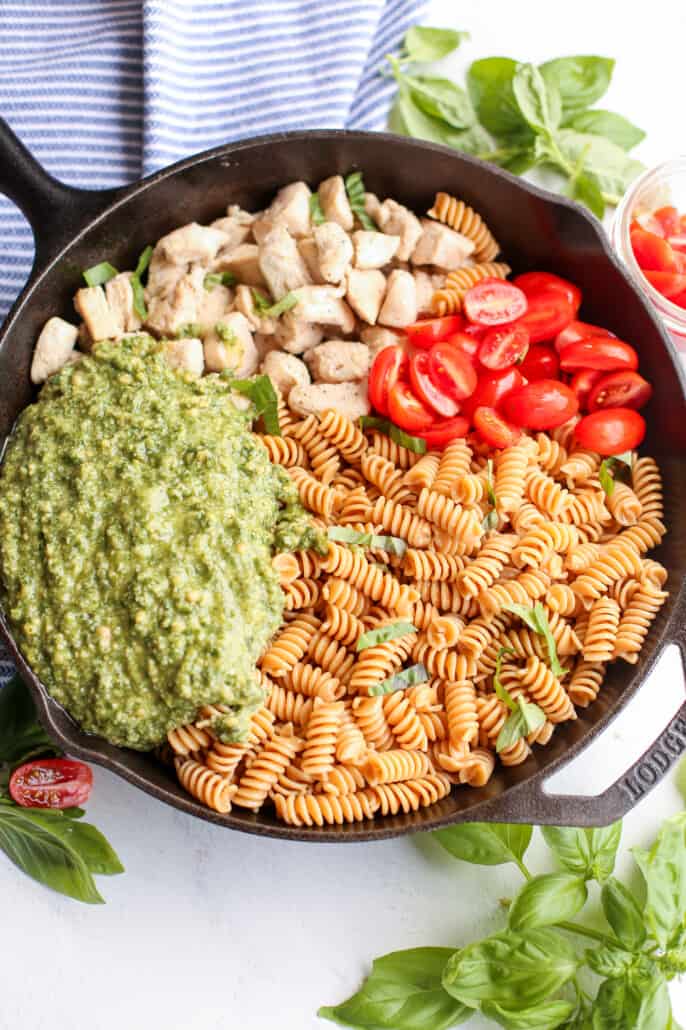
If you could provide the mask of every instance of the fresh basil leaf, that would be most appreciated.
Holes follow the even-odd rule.
[[[10,809],[3,807],[0,811],[0,847],[15,865],[32,878],[60,893],[89,904],[105,903],[96,887],[86,862],[45,820],[39,822],[32,818],[29,810]],[[68,825],[73,827],[81,824],[69,822]]]
[[[60,810],[64,818],[71,819],[81,819],[85,814],[85,810],[81,808],[77,807],[73,807]]]
[[[509,924],[512,930],[522,932],[541,927],[549,926],[570,919],[580,911],[587,899],[587,889],[583,878],[566,872],[541,874],[533,878],[524,885],[514,899],[509,912]]]
[[[610,877],[614,869],[617,852],[621,838],[622,830],[622,822],[620,820],[603,827],[589,828],[584,831],[590,843],[591,860],[590,877],[602,884]]]
[[[615,202],[614,198],[621,197],[631,183],[645,169],[641,163],[632,159],[615,143],[596,135],[578,132],[572,129],[563,128],[559,130],[556,140],[558,146],[565,159],[575,165],[583,153],[583,171],[594,179],[608,202]]]
[[[416,633],[417,629],[411,622],[405,621],[398,621],[368,631],[362,634],[359,639],[356,646],[356,651],[359,652],[374,646],[393,640],[411,633]]]
[[[139,258],[135,269],[130,278],[130,283],[133,295],[133,307],[135,312],[141,320],[147,319],[148,313],[144,295],[144,288],[142,282],[142,277],[148,269],[153,252],[153,247],[149,245],[143,250]]]
[[[315,225],[319,225],[325,222],[326,218],[322,209],[319,197],[318,192],[313,192],[310,196],[309,201],[310,221]]]
[[[402,556],[407,549],[406,541],[398,537],[380,535],[358,531],[346,526],[333,526],[327,528],[327,537],[331,540],[356,546],[382,550],[395,555]]]
[[[407,549],[407,542],[401,538],[387,535],[371,534],[370,545],[371,549],[378,549],[397,556],[403,556]]]
[[[603,219],[605,211],[605,202],[601,191],[596,181],[587,174],[580,172],[571,179],[567,193],[571,198],[586,206],[597,218]]]
[[[135,269],[133,275],[140,280],[148,268],[153,252],[153,247],[149,244],[142,252],[139,258]]]
[[[357,171],[349,174],[345,179],[345,187],[351,209],[365,229],[369,231],[375,231],[377,226],[365,210],[365,188],[361,171]]]
[[[468,128],[475,123],[475,112],[466,91],[449,79],[429,76],[403,76],[403,81],[410,93],[414,102],[425,114],[444,121],[448,125],[460,130]]]
[[[31,810],[31,821],[59,838],[82,859],[91,873],[103,875],[114,875],[124,872],[124,868],[114,850],[101,832],[94,825],[70,819],[61,818],[55,819],[53,813],[46,815],[46,810]]]
[[[515,710],[509,715],[499,733],[496,742],[496,752],[498,753],[512,746],[519,740],[543,725],[546,720],[546,715],[538,705],[526,701],[522,696],[517,698]]]
[[[526,147],[516,147],[510,148],[510,152],[504,151],[502,158],[494,158],[499,165],[513,174],[518,175],[522,175],[538,164],[538,159],[532,147],[524,146]]]
[[[402,95],[398,93],[390,110],[387,125],[389,131],[398,135],[407,136],[411,135],[405,123],[402,113]]]
[[[563,676],[565,671],[560,665],[557,655],[556,645],[549,625],[546,612],[541,602],[537,601],[532,607],[512,602],[506,603],[502,605],[503,610],[510,611],[514,614],[518,615],[527,626],[545,639],[552,673],[557,677]]]
[[[494,147],[493,140],[483,127],[476,123],[470,127],[458,132],[452,132],[446,140],[447,145],[458,151],[470,154],[484,160],[489,160],[495,163],[501,163],[498,149]]]
[[[606,979],[600,986],[593,1007],[592,1030],[626,1030],[630,1027],[634,1030],[640,1002],[629,982],[625,977]]]
[[[598,476],[601,486],[608,497],[611,497],[614,491],[615,480],[619,479],[625,482],[629,480],[632,467],[633,455],[631,450],[618,455],[605,458],[601,463]]]
[[[177,339],[192,338],[200,338],[202,335],[202,326],[198,323],[186,323],[177,330],[175,335]]]
[[[88,287],[96,287],[104,284],[119,274],[117,269],[106,260],[89,268],[83,272],[83,277]]]
[[[615,858],[621,835],[622,825],[620,821],[607,827],[595,829],[582,829],[548,826],[541,828],[542,835],[559,863],[566,871],[583,876],[587,879],[596,879],[601,883],[609,877],[614,867]]]
[[[531,840],[533,830],[532,826],[524,824],[474,823],[465,823],[434,832],[433,836],[453,857],[478,865],[499,865],[511,862],[520,865]]]
[[[481,1007],[482,1013],[508,1030],[555,1030],[568,1020],[575,1010],[575,1006],[571,1002],[560,1000],[549,1000],[531,1008],[520,1009],[520,1008],[507,1009],[500,1005],[490,1002],[485,1002]]]
[[[616,978],[624,976],[633,965],[634,959],[632,952],[609,946],[602,946],[592,949],[588,949],[586,953],[586,962],[593,972],[602,977]]]
[[[404,54],[408,59],[415,62],[428,63],[440,60],[448,55],[458,48],[462,42],[470,39],[470,33],[451,29],[417,26],[413,26],[408,31],[403,40]]]
[[[411,436],[387,419],[376,416],[369,415],[360,417],[359,423],[361,429],[374,429],[382,433],[398,444],[415,453],[420,454],[426,453],[426,441],[419,437]]]
[[[228,287],[236,284],[236,278],[230,271],[218,273],[209,273],[205,275],[203,282],[203,286],[206,291],[211,292],[217,286],[222,285]]]
[[[447,948],[416,948],[387,955],[374,961],[370,975],[356,994],[338,1006],[327,1006],[320,1009],[318,1015],[344,1026],[398,1030],[444,1030],[465,1021],[473,1013],[450,996],[442,987],[441,979],[444,967],[454,950]]]
[[[593,56],[574,56],[551,60],[538,67],[547,84],[557,89],[561,99],[563,116],[567,118],[589,107],[604,95],[609,85],[615,64],[614,60]]]
[[[686,903],[686,812],[665,822],[653,846],[649,851],[636,848],[632,849],[633,857],[643,876],[646,888],[646,900],[643,910],[644,919],[651,934],[659,945],[666,950],[672,945],[672,938],[677,936],[682,927]]]
[[[266,375],[260,375],[250,379],[229,379],[229,384],[231,388],[249,397],[256,411],[256,417],[262,417],[267,434],[280,436],[281,432],[278,419],[278,399],[270,378]]]
[[[561,101],[559,92],[554,83],[546,82],[538,68],[531,63],[518,65],[512,80],[512,90],[522,116],[534,132],[552,136],[559,125],[561,116]]]
[[[0,764],[5,763],[13,765],[47,753],[60,754],[38,721],[35,706],[29,690],[20,678],[15,675],[0,691]]]
[[[565,120],[564,126],[583,133],[588,133],[601,136],[615,144],[625,151],[629,151],[645,138],[646,133],[619,114],[609,111],[596,109],[580,111]]]
[[[599,468],[598,477],[601,486],[603,490],[608,498],[612,497],[614,490],[615,483],[612,474],[612,468],[611,459],[604,459],[601,463]]]
[[[540,1005],[574,976],[579,964],[579,960],[572,946],[560,932],[549,928],[528,930],[522,934],[511,931],[505,931],[459,950],[448,960],[443,977],[443,984],[447,992],[472,1009],[484,1003],[495,1003],[507,1008],[520,1009]]]
[[[380,696],[423,683],[428,681],[430,677],[425,666],[421,663],[417,663],[378,683],[368,689],[369,696]]]
[[[672,1017],[672,1012],[668,989],[665,980],[660,977],[653,977],[649,982],[640,984],[640,990],[641,998],[635,1025],[635,1030],[668,1030]]]
[[[497,654],[493,680],[493,684],[494,690],[499,699],[508,707],[511,712],[515,711],[517,706],[515,701],[502,683],[500,676],[501,668],[503,657],[507,654],[515,655],[514,649],[506,647],[501,647]]]
[[[417,105],[410,90],[402,81],[400,88],[397,103],[405,134],[413,138],[422,139],[430,142],[448,146],[455,132],[452,128],[440,119],[430,116]]]
[[[467,74],[467,85],[469,94],[482,126],[496,137],[518,137],[523,145],[533,139],[533,133],[521,112],[513,91],[513,80],[518,66],[516,61],[509,58],[493,57],[473,62]]]

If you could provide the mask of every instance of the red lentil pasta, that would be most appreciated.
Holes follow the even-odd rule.
[[[194,723],[175,729],[168,738],[179,780],[188,792],[218,812],[269,807],[278,819],[295,826],[326,826],[412,812],[444,799],[453,788],[484,787],[496,767],[523,763],[549,741],[558,724],[572,719],[599,696],[609,662],[636,663],[652,621],[667,597],[665,568],[646,554],[664,536],[661,478],[654,459],[634,456],[632,478],[608,498],[598,480],[598,456],[573,445],[573,424],[530,436],[493,455],[496,523],[487,518],[491,504],[484,489],[484,446],[468,436],[440,453],[418,456],[375,431],[365,433],[338,412],[302,420],[281,409],[282,437],[261,437],[273,462],[284,466],[319,528],[346,527],[323,556],[310,552],[276,555],[273,564],[284,594],[284,621],[257,665],[266,696],[243,743],[225,744],[214,736],[211,716],[222,707],[203,708]],[[539,706],[546,719],[533,731],[497,748],[510,711],[494,690],[496,674],[510,694]],[[544,638],[523,621],[515,606],[542,606],[563,671],[554,666]],[[370,539],[369,534],[396,538],[394,545]]]

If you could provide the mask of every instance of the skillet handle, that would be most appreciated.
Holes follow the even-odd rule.
[[[532,784],[529,793],[523,792],[521,797],[504,798],[502,803],[496,802],[491,817],[506,822],[525,822],[537,825],[556,825],[560,823],[560,810],[565,812],[564,824],[577,827],[606,825],[622,818],[661,780],[686,751],[686,699],[681,707],[658,737],[622,776],[600,794],[591,796],[549,794],[545,789],[545,780]],[[680,647],[683,666],[686,671],[686,628],[672,642]]]
[[[124,189],[86,190],[68,186],[51,176],[32,155],[4,119],[0,117],[0,191],[17,205],[29,221],[34,235],[35,247],[34,273],[47,265],[87,222],[99,214],[122,193]]]

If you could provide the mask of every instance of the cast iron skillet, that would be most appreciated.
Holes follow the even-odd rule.
[[[442,147],[382,134],[334,131],[296,132],[228,145],[192,157],[129,187],[105,192],[82,191],[65,186],[47,174],[0,119],[0,189],[17,203],[33,226],[37,251],[31,276],[0,333],[0,434],[5,438],[18,414],[35,396],[28,375],[35,338],[46,319],[56,313],[73,320],[72,296],[80,283],[80,271],[106,258],[119,268],[132,268],[144,246],[191,219],[206,223],[222,214],[229,201],[253,210],[263,207],[281,185],[300,178],[314,184],[334,173],[362,169],[368,190],[401,200],[416,211],[426,211],[438,189],[453,192],[475,207],[492,228],[514,270],[547,269],[565,275],[583,288],[582,318],[607,326],[639,349],[642,371],[655,386],[655,398],[647,414],[650,430],[645,449],[658,459],[665,479],[667,536],[658,558],[669,568],[670,597],[651,631],[637,666],[615,663],[596,703],[580,713],[577,721],[557,728],[549,747],[537,748],[525,764],[510,770],[500,769],[484,789],[457,789],[439,804],[415,814],[338,828],[296,829],[278,824],[269,814],[234,811],[225,817],[211,812],[182,792],[171,772],[146,755],[119,749],[81,731],[48,693],[17,650],[5,620],[0,616],[0,628],[31,691],[46,729],[71,754],[105,766],[158,799],[213,823],[253,833],[296,840],[341,841],[376,840],[467,820],[598,825],[620,818],[656,783],[686,746],[686,704],[634,767],[598,797],[552,796],[544,791],[545,778],[576,755],[605,728],[634,695],[667,644],[677,642],[686,658],[686,469],[683,458],[686,429],[684,378],[677,356],[646,303],[612,253],[599,224],[576,204],[535,188],[495,168]]]

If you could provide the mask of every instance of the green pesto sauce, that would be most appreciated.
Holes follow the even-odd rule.
[[[165,346],[144,335],[117,343],[101,342],[83,361],[66,367],[46,384],[36,402],[21,413],[0,470],[0,598],[20,648],[49,691],[86,730],[119,745],[146,750],[164,741],[167,731],[194,718],[200,704],[221,703],[231,706],[221,726],[224,739],[241,739],[250,715],[264,698],[254,670],[256,660],[281,622],[283,597],[270,561],[275,551],[319,544],[287,475],[273,464],[249,430],[250,416],[234,407],[227,384],[217,376],[194,379],[171,370],[162,354]]]

